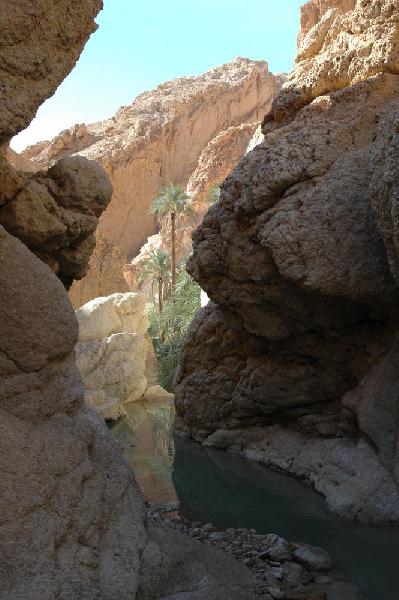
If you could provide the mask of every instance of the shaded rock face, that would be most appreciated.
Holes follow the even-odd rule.
[[[0,275],[2,311],[0,353],[1,439],[2,475],[0,485],[1,508],[0,531],[0,551],[2,558],[0,570],[0,597],[9,599],[24,598],[113,598],[116,589],[120,598],[131,598],[139,583],[138,573],[140,552],[145,545],[144,514],[141,497],[135,485],[133,474],[123,462],[116,444],[94,415],[82,406],[83,388],[75,362],[73,349],[77,336],[77,323],[62,285],[45,265],[41,262],[20,242],[0,228]]]
[[[305,25],[296,63],[263,125],[264,140],[249,153],[223,184],[220,204],[212,207],[193,236],[194,252],[188,269],[214,302],[200,312],[194,322],[179,363],[176,400],[180,426],[198,439],[236,448],[263,462],[277,465],[307,478],[326,496],[332,510],[357,518],[384,522],[399,520],[398,471],[397,463],[399,403],[396,378],[396,331],[398,327],[397,249],[399,64],[398,9],[397,2],[360,1],[355,2],[310,2],[302,9]],[[284,445],[272,429],[276,424],[296,440],[335,440],[330,446],[320,443],[315,452],[321,459],[295,464],[295,453],[284,458]],[[345,448],[358,447],[358,457],[350,478],[336,476],[345,473]],[[380,483],[372,499],[366,497],[373,476],[369,461]],[[255,444],[245,432],[256,426]],[[237,428],[242,432],[235,438],[224,433]],[[276,435],[276,443],[262,442],[262,430],[265,441]],[[326,466],[335,462],[340,466],[329,470]]]
[[[37,175],[17,172],[5,160],[6,143],[18,131],[28,125],[40,103],[53,93],[65,75],[71,70],[95,24],[93,18],[102,5],[96,0],[83,2],[40,0],[36,3],[21,1],[4,4],[0,11],[1,46],[0,51],[1,90],[0,212],[5,228],[0,226],[0,440],[1,469],[0,492],[0,597],[5,599],[50,600],[134,598],[140,581],[140,556],[146,545],[143,502],[132,473],[122,459],[117,445],[95,414],[83,406],[84,390],[74,356],[78,327],[64,287],[51,270],[35,254],[42,257],[65,282],[85,269],[89,253],[84,246],[87,234],[95,229],[97,218],[109,199],[110,185],[101,167],[83,159],[68,159],[54,165],[50,172]]]
[[[132,402],[141,398],[147,389],[147,382],[144,374],[146,369],[147,341],[144,337],[150,324],[145,316],[146,298],[142,294],[126,293],[97,298],[87,303],[76,311],[79,328],[79,341],[75,348],[77,364],[84,382],[86,403],[105,419],[118,419],[124,412],[123,405],[127,402]]]
[[[2,187],[0,194],[0,222],[8,232],[22,240],[29,248],[55,272],[68,289],[74,279],[79,279],[85,275],[89,258],[94,248],[95,242],[94,233],[97,226],[99,217],[111,199],[112,188],[107,175],[99,164],[81,157],[68,157],[60,160],[46,172],[41,172],[36,174],[16,171],[8,162],[4,161],[0,168]]]
[[[106,244],[112,244],[129,261],[137,255],[149,236],[156,233],[157,225],[148,208],[162,186],[178,183],[185,187],[201,160],[201,155],[209,143],[231,127],[259,122],[268,110],[280,84],[280,79],[269,72],[266,63],[240,58],[233,62],[211,70],[201,76],[181,78],[163,84],[154,90],[140,95],[130,106],[121,108],[112,119],[90,125],[77,125],[61,134],[51,142],[41,143],[26,150],[22,155],[41,167],[47,167],[59,158],[74,154],[99,161],[110,175],[114,190],[111,203],[101,218],[98,230]],[[74,285],[71,294],[76,307],[78,300],[87,301],[97,296],[125,290],[98,287],[98,272],[103,261],[102,249],[109,258],[108,250],[100,244],[92,259],[88,275],[84,281]],[[248,138],[244,131],[234,135],[230,131],[230,153],[237,157],[235,162],[229,159],[222,178],[236,165],[243,152],[237,156],[234,140]],[[113,279],[123,277],[117,260],[113,268]]]
[[[0,16],[0,36],[3,41],[1,48],[0,79],[2,83],[0,91],[0,145],[28,126],[42,102],[52,95],[59,84],[72,69],[80,55],[83,43],[97,28],[94,18],[102,6],[102,0],[91,0],[78,6],[74,0],[66,0],[56,3],[45,0],[29,1],[12,2],[12,7],[3,7]]]

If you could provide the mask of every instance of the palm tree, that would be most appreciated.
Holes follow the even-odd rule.
[[[171,264],[169,252],[158,248],[156,251],[152,252],[149,258],[144,263],[139,279],[140,283],[150,280],[152,284],[156,281],[158,285],[158,306],[159,312],[161,315],[163,308],[163,303],[165,295],[165,288],[169,281]]]
[[[171,222],[171,261],[172,283],[172,291],[176,283],[176,218],[177,214],[183,214],[190,215],[194,213],[192,206],[189,202],[189,196],[185,193],[180,185],[169,185],[171,186],[161,188],[159,196],[153,200],[150,210],[151,213],[155,214],[160,222],[166,216],[170,216]]]

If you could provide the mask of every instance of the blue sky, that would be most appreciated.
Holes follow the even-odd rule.
[[[136,95],[165,81],[179,76],[200,74],[210,68],[227,62],[238,56],[267,61],[272,72],[289,71],[295,55],[296,37],[299,27],[299,9],[305,0],[104,0],[104,9],[97,18],[100,28],[89,40],[77,65],[53,96],[39,109],[37,117],[28,129],[13,140],[12,146],[19,151],[29,144],[52,137],[62,130],[76,123],[98,121],[113,115],[120,106],[130,104]]]

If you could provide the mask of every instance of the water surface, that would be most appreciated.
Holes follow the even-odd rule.
[[[212,450],[191,441],[172,436],[173,416],[173,403],[165,401],[128,404],[128,415],[109,427],[124,446],[124,457],[133,468],[147,500],[159,502],[180,500],[180,514],[192,521],[211,522],[219,528],[236,527],[256,528],[259,533],[276,533],[290,540],[321,546],[329,551],[334,561],[334,569],[342,578],[356,583],[359,588],[361,600],[399,600],[398,574],[399,570],[399,531],[394,531],[355,525],[330,515],[325,509],[322,497],[300,481],[247,460],[222,451]]]

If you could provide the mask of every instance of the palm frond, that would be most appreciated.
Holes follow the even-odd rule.
[[[150,208],[150,213],[155,214],[160,222],[166,215],[173,213],[183,213],[188,214],[192,210],[192,206],[189,202],[190,198],[184,191],[180,185],[171,185],[166,187],[161,188],[158,196],[153,201]]]

